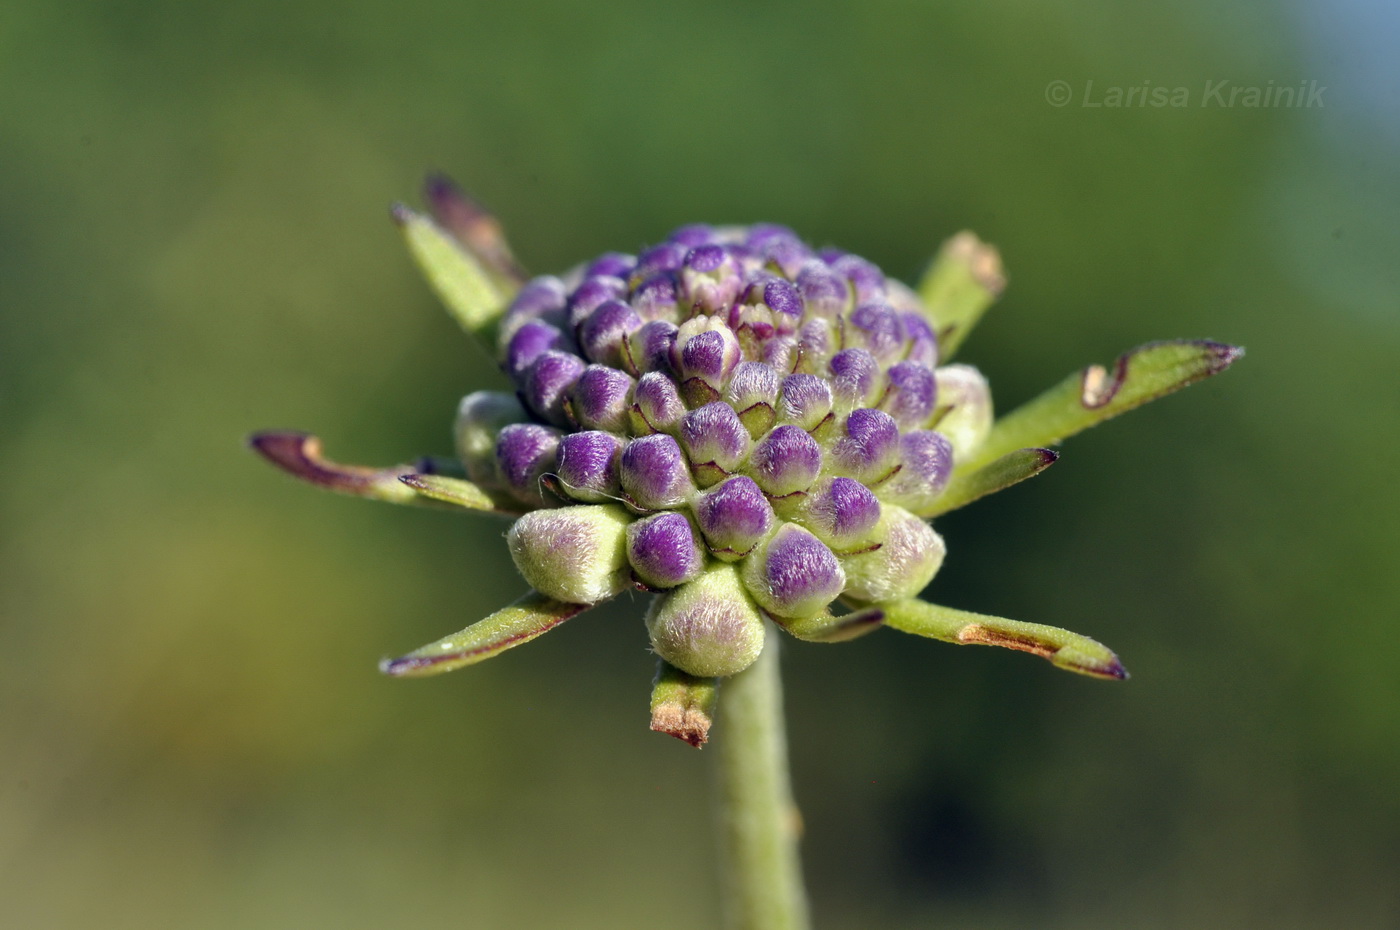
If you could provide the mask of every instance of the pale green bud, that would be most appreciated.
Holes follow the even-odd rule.
[[[496,458],[496,444],[499,433],[506,425],[528,421],[528,416],[519,400],[512,393],[479,391],[464,397],[460,403],[454,427],[454,437],[457,454],[472,481],[480,484],[497,485]]]
[[[547,596],[566,603],[593,604],[613,596],[625,589],[629,582],[626,552],[626,530],[633,517],[618,505],[579,505],[530,512],[516,521],[506,536],[509,548],[519,572],[534,589]]]
[[[878,604],[914,597],[930,582],[942,564],[946,551],[943,539],[923,520],[898,506],[884,504],[881,509],[881,517],[874,536],[880,547],[841,559],[846,575],[846,586],[843,595],[855,601]]]
[[[720,677],[736,674],[751,665],[762,650],[765,632],[762,615],[740,579],[738,570],[730,564],[713,564],[704,574],[655,600],[646,619],[653,650],[663,659],[684,672],[697,677]]]

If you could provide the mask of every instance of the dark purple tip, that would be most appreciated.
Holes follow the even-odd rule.
[[[559,278],[551,276],[541,276],[530,280],[516,295],[507,311],[507,319],[523,319],[555,316],[560,314],[566,306],[567,296],[565,286]]]
[[[900,441],[900,469],[879,491],[879,497],[917,513],[931,505],[943,491],[947,484],[954,464],[953,447],[946,437],[936,431],[919,430],[903,434]]]
[[[809,494],[803,523],[822,539],[838,549],[846,549],[867,542],[877,526],[881,512],[881,505],[872,491],[859,482],[850,478],[836,477]]]
[[[531,320],[518,328],[511,337],[506,348],[504,366],[507,374],[513,378],[520,376],[534,361],[547,351],[567,348],[567,340],[561,330],[547,323],[537,320]]]
[[[727,403],[713,402],[688,413],[681,419],[680,438],[697,470],[697,477],[702,485],[713,483],[719,476],[711,475],[709,480],[700,474],[700,466],[712,466],[725,474],[731,472],[747,457],[752,441],[747,430],[732,407]]]
[[[681,419],[687,411],[673,379],[659,372],[649,372],[641,377],[634,392],[634,413],[641,418],[646,428],[656,432],[668,432],[678,427]]]
[[[923,364],[906,361],[895,364],[888,369],[886,391],[878,406],[891,415],[902,430],[917,429],[925,425],[934,412],[937,394],[934,373]]]
[[[820,472],[823,458],[821,446],[803,429],[794,425],[783,425],[774,429],[758,443],[750,457],[749,470],[762,490],[773,497],[782,497],[807,490]]]
[[[744,556],[769,533],[776,519],[771,506],[761,490],[753,480],[745,476],[736,476],[697,496],[693,503],[695,517],[709,547],[718,557],[730,560]]]
[[[714,229],[706,224],[691,224],[678,228],[667,237],[668,242],[675,243],[690,248],[706,245],[715,242],[717,237]]]
[[[618,497],[620,489],[618,474],[618,460],[623,443],[618,437],[603,431],[586,431],[566,435],[559,441],[557,452],[557,466],[554,473],[559,479],[558,491],[573,499],[585,502],[597,502]]]
[[[835,322],[826,318],[817,317],[807,319],[797,333],[800,354],[804,365],[810,370],[820,369],[820,362],[825,361],[837,350],[838,342]]]
[[[679,352],[673,351],[672,355],[678,372],[683,379],[698,378],[717,391],[722,389],[729,375],[739,360],[739,347],[731,330],[711,330],[701,332],[685,341],[684,345],[677,345]]]
[[[749,227],[745,240],[745,244],[754,249],[761,250],[773,242],[786,240],[795,241],[800,239],[791,228],[782,225],[769,223],[759,223]]]
[[[772,279],[765,284],[763,290],[763,301],[773,312],[784,314],[796,318],[801,316],[804,310],[802,300],[795,286],[789,281],[782,279]]]
[[[573,414],[578,423],[585,428],[621,433],[626,431],[632,399],[631,395],[635,382],[626,374],[616,369],[598,365],[591,365],[586,368],[573,389],[571,397]]]
[[[905,358],[909,361],[923,364],[931,368],[935,367],[938,359],[937,338],[927,320],[921,314],[910,312],[903,312],[900,317],[906,336],[908,348]]]
[[[728,257],[725,247],[715,244],[704,244],[692,249],[686,257],[684,265],[687,270],[703,273],[708,273],[720,270]]]
[[[627,527],[627,543],[628,559],[638,579],[650,587],[664,589],[678,586],[697,577],[704,568],[705,556],[693,527],[685,516],[676,512],[664,512],[635,521]]]
[[[795,277],[814,256],[811,250],[803,243],[795,238],[774,240],[763,248],[761,254],[764,261],[769,265],[774,266],[789,278]]]
[[[607,301],[625,297],[627,293],[626,283],[621,279],[609,276],[595,276],[584,279],[570,296],[568,308],[568,322],[571,327],[577,327],[598,307]]]
[[[597,306],[578,326],[578,341],[583,352],[592,361],[617,367],[622,365],[625,356],[624,341],[632,333],[641,328],[642,320],[628,304],[620,300],[610,299]]]
[[[544,474],[555,470],[556,455],[561,435],[558,430],[536,424],[511,424],[502,429],[496,443],[497,472],[501,483],[517,498],[528,503],[539,504],[543,502],[539,481]]]
[[[829,364],[833,377],[833,384],[836,396],[848,405],[861,405],[869,402],[878,382],[880,371],[879,364],[872,353],[863,348],[852,348],[836,353],[831,359]]]
[[[740,413],[753,405],[761,403],[771,405],[776,403],[781,383],[781,378],[772,366],[759,362],[742,362],[735,369],[724,394],[725,399]]]
[[[781,385],[779,408],[779,418],[783,421],[795,424],[805,430],[815,429],[832,411],[833,399],[831,386],[826,380],[815,375],[799,373],[786,376]]]
[[[542,353],[526,370],[523,380],[522,396],[527,406],[540,418],[560,426],[569,425],[564,410],[565,399],[586,368],[584,360],[570,353],[552,350]]]
[[[620,478],[622,487],[633,504],[640,510],[670,509],[679,506],[689,500],[695,489],[683,452],[674,438],[665,434],[655,434],[631,440],[624,449],[621,458]]]
[[[671,370],[671,355],[677,337],[678,329],[674,324],[663,320],[652,320],[630,335],[627,340],[627,354],[636,373],[657,372],[667,372]]]
[[[867,484],[872,484],[887,476],[898,464],[900,436],[898,427],[892,417],[882,411],[861,407],[851,413],[845,424],[845,435],[838,439],[833,449],[833,458],[839,473],[855,478]]]
[[[905,334],[899,313],[885,303],[869,303],[859,306],[850,317],[852,327],[866,347],[876,358],[884,362],[900,357],[905,347]]]
[[[658,275],[677,272],[683,264],[690,247],[674,241],[657,245],[643,252],[639,257],[631,279],[636,283]]]
[[[884,295],[885,277],[878,267],[865,259],[853,254],[845,254],[830,263],[832,272],[847,279],[851,282],[858,303],[883,300]]]

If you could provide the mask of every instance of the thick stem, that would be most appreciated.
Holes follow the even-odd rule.
[[[724,830],[725,854],[723,866],[728,924],[734,930],[805,930],[809,925],[797,845],[801,818],[793,801],[789,777],[778,651],[780,634],[770,624],[762,654],[751,667],[727,680],[720,690],[720,725],[717,734],[721,758],[720,810]]]

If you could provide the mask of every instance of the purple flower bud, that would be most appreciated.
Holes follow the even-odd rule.
[[[760,358],[762,362],[769,365],[780,373],[792,373],[797,366],[801,356],[800,345],[795,338],[788,336],[777,336],[764,344]]]
[[[653,650],[665,661],[691,675],[699,677],[717,677],[735,674],[752,664],[763,648],[765,629],[762,616],[732,566],[713,565],[697,578],[655,600],[646,621]]]
[[[643,320],[664,320],[673,323],[677,321],[679,314],[676,284],[673,278],[668,274],[652,277],[641,284],[634,293],[631,301],[634,308]]]
[[[571,392],[571,409],[575,420],[586,429],[604,430],[616,433],[625,433],[628,427],[634,381],[623,372],[601,365],[591,365],[586,368]]]
[[[504,354],[505,361],[504,368],[507,374],[513,378],[518,378],[540,356],[550,350],[567,350],[568,344],[563,332],[556,327],[538,320],[529,320],[515,330],[509,341]]]
[[[737,297],[743,284],[738,263],[724,246],[711,244],[697,247],[689,253],[681,273],[681,278],[688,306],[694,311],[711,314],[728,309]]]
[[[707,224],[691,224],[678,228],[667,237],[668,242],[675,243],[692,249],[716,242],[718,238],[715,229]]]
[[[687,410],[672,379],[659,372],[649,372],[641,377],[635,388],[631,419],[634,433],[640,435],[653,432],[671,432],[679,427],[680,420]]]
[[[731,406],[722,402],[713,402],[688,413],[681,419],[680,436],[694,469],[696,480],[701,487],[712,485],[731,473],[746,459],[752,443],[749,433]]]
[[[632,518],[622,507],[614,505],[574,505],[556,509],[538,510],[523,515],[507,532],[507,543],[518,570],[530,585],[542,594],[566,603],[593,604],[619,593],[627,586],[626,529]]]
[[[762,298],[764,303],[774,312],[795,319],[802,317],[804,309],[802,299],[794,285],[785,279],[776,278],[769,280],[764,284]]]
[[[788,278],[795,277],[805,265],[814,258],[812,251],[803,243],[795,237],[776,240],[770,242],[762,248],[761,255],[766,264],[777,269]]]
[[[756,439],[771,429],[776,417],[776,404],[781,383],[781,378],[772,366],[759,362],[742,362],[735,369],[724,395],[724,400],[734,408],[751,436]]]
[[[558,480],[555,490],[575,500],[592,503],[618,499],[620,491],[617,462],[623,445],[622,439],[609,433],[595,430],[568,434],[559,441],[557,452],[557,465],[554,472]]]
[[[622,279],[606,276],[586,277],[569,297],[568,322],[570,326],[576,328],[598,307],[607,301],[624,297],[627,293],[627,285]]]
[[[793,230],[783,225],[770,223],[759,223],[749,227],[744,243],[751,248],[761,251],[771,243],[786,240],[796,242],[799,238]]]
[[[719,398],[731,373],[740,360],[740,348],[735,334],[724,322],[706,318],[696,318],[682,325],[671,353],[672,363],[681,380],[682,394],[693,407]]]
[[[629,562],[639,580],[650,587],[663,589],[676,587],[697,577],[705,567],[705,556],[693,526],[683,514],[671,510],[635,521],[628,528],[627,542]]]
[[[723,561],[732,561],[743,557],[771,531],[776,521],[772,507],[756,483],[748,477],[736,476],[696,496],[692,504],[697,522],[710,550]]]
[[[906,334],[907,348],[906,360],[923,364],[932,369],[936,365],[938,357],[938,346],[936,336],[927,320],[918,312],[903,312],[900,317]]]
[[[883,300],[885,295],[885,277],[878,267],[863,258],[853,254],[845,254],[830,263],[831,272],[849,280],[855,293],[857,304]]]
[[[832,451],[833,460],[838,474],[853,477],[868,485],[874,485],[889,475],[899,465],[900,435],[896,423],[890,416],[882,411],[865,408],[860,408],[850,413],[845,425],[845,435],[837,440]]]
[[[746,587],[761,607],[778,617],[803,618],[820,613],[840,594],[846,583],[845,574],[839,561],[829,548],[809,531],[795,524],[784,525],[768,540],[757,548],[743,563],[742,572]]]
[[[782,382],[779,406],[779,418],[782,422],[794,424],[809,432],[815,430],[832,414],[833,396],[831,386],[826,380],[815,375],[798,373],[787,376]]]
[[[520,423],[506,426],[500,431],[495,448],[498,481],[519,500],[538,506],[543,504],[544,499],[540,489],[540,479],[544,474],[555,470],[556,454],[561,435],[559,430],[531,423]]]
[[[943,561],[946,550],[942,538],[923,520],[899,507],[886,504],[882,509],[882,517],[874,535],[879,546],[841,559],[846,575],[844,596],[858,602],[875,604],[887,603],[917,596],[936,574]]]
[[[847,477],[837,477],[820,483],[810,491],[799,522],[834,549],[843,552],[867,548],[875,542],[873,538],[881,513],[881,505],[872,491],[857,481]]]
[[[585,277],[604,276],[619,278],[625,280],[629,277],[636,264],[636,257],[622,253],[609,252],[603,254],[589,264],[585,272]]]
[[[631,279],[634,286],[653,277],[678,271],[682,265],[690,247],[674,241],[657,245],[643,252],[639,257]]]
[[[850,296],[846,281],[831,272],[824,263],[814,261],[807,264],[798,274],[796,284],[809,313],[819,317],[834,319],[845,313],[850,303]]]
[[[939,432],[920,430],[904,434],[900,442],[900,469],[893,477],[878,488],[880,499],[920,513],[935,501],[947,485],[954,463],[953,447]]]
[[[820,472],[823,458],[821,446],[805,431],[796,425],[782,425],[771,431],[755,448],[749,462],[749,472],[766,494],[778,498],[807,491]]]
[[[674,324],[661,320],[651,320],[626,338],[626,353],[631,362],[631,368],[638,374],[654,371],[669,371],[671,352],[677,337],[678,329]]]
[[[833,388],[838,401],[847,407],[862,406],[870,401],[880,379],[880,367],[875,357],[867,349],[853,348],[839,352],[831,358],[829,366],[833,376]]]
[[[564,284],[559,278],[552,276],[541,276],[530,280],[513,299],[507,312],[507,321],[523,322],[530,319],[544,318],[551,320],[560,318],[567,302],[567,292]]]
[[[934,373],[923,364],[906,361],[897,363],[887,370],[887,385],[885,393],[878,406],[890,414],[902,430],[917,429],[926,425],[935,410],[936,389]]]
[[[905,334],[899,313],[885,303],[870,303],[859,306],[850,317],[851,331],[879,362],[887,363],[901,356],[905,348]]]
[[[496,446],[500,431],[509,424],[522,422],[528,419],[528,415],[518,398],[507,393],[479,391],[464,397],[459,406],[454,427],[454,436],[456,452],[466,469],[469,479],[478,484],[493,486],[498,484],[496,465]]]
[[[820,363],[830,358],[839,346],[839,341],[837,325],[832,321],[824,318],[813,318],[805,321],[797,332],[797,338],[800,348],[803,370],[815,374],[821,367]]]
[[[615,299],[604,302],[597,307],[578,325],[578,342],[585,356],[592,361],[620,368],[625,363],[626,351],[624,345],[627,337],[642,327],[642,320],[627,303]]]
[[[680,446],[673,437],[665,434],[655,434],[631,440],[623,450],[620,471],[621,485],[627,497],[636,508],[643,511],[675,508],[689,500],[695,494],[695,487]]]
[[[527,407],[542,419],[559,426],[569,425],[564,409],[564,401],[587,367],[583,359],[570,353],[551,350],[540,355],[525,372],[522,395]]]
[[[936,369],[938,411],[933,426],[947,437],[958,457],[971,457],[991,430],[993,419],[993,405],[987,381],[975,367],[959,364],[953,364]]]

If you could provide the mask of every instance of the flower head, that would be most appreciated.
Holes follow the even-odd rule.
[[[834,250],[814,250],[787,228],[686,226],[639,254],[608,253],[563,275],[524,280],[494,220],[443,180],[427,188],[433,218],[394,208],[411,250],[451,312],[494,352],[510,389],[464,397],[455,423],[456,460],[370,470],[323,460],[315,437],[289,433],[258,434],[252,445],[283,469],[336,491],[393,501],[456,506],[511,516],[509,551],[532,593],[467,629],[381,666],[391,676],[424,675],[471,664],[532,638],[631,587],[654,594],[645,627],[662,664],[653,698],[653,726],[698,745],[705,739],[714,680],[742,671],[761,651],[769,623],[807,641],[838,641],[886,626],[947,641],[1005,646],[1042,655],[1063,668],[1102,678],[1127,677],[1118,657],[1097,642],[1062,630],[938,607],[917,599],[944,562],[945,546],[929,519],[1041,472],[1058,458],[1046,445],[1229,366],[1242,351],[1213,341],[1157,343],[1123,354],[1110,371],[1094,365],[994,423],[989,385],[975,368],[949,361],[973,325],[1005,285],[998,253],[967,232],[950,239],[915,290],[888,279],[868,260]]]

